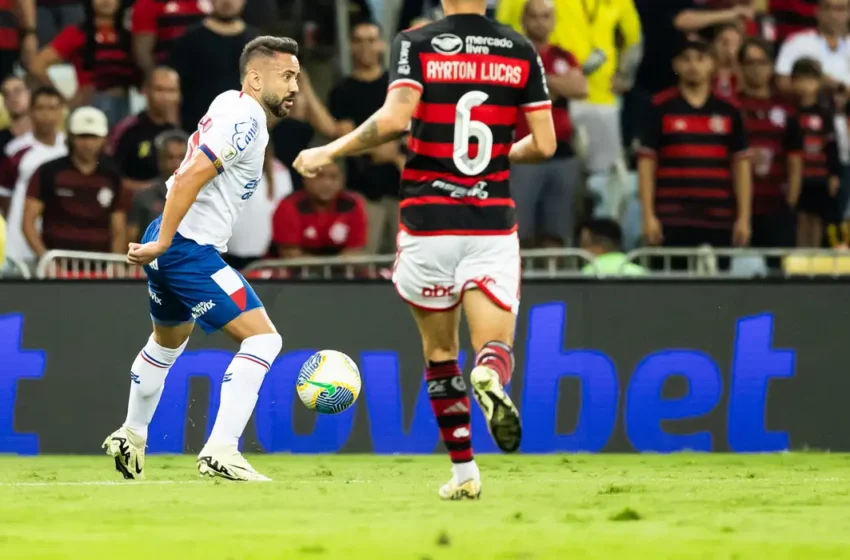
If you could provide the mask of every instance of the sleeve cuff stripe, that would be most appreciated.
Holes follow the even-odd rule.
[[[423,89],[422,84],[415,80],[409,79],[397,79],[391,83],[388,87],[388,91],[400,87],[409,87],[417,90],[422,93]]]
[[[217,157],[211,149],[204,144],[203,144],[198,147],[210,160],[216,168],[218,174],[223,173],[224,169],[223,164],[221,159]]]

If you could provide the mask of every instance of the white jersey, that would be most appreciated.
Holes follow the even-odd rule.
[[[265,153],[269,138],[265,111],[255,99],[240,92],[231,90],[221,94],[213,101],[205,116],[199,122],[198,129],[190,138],[184,165],[190,160],[196,150],[200,150],[211,160],[218,170],[218,175],[203,188],[177,229],[179,234],[202,245],[213,245],[219,252],[225,252],[235,223],[245,202],[254,194],[262,177]],[[169,191],[174,181],[173,176],[166,182]]]

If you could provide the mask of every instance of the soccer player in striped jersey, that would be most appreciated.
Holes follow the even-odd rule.
[[[402,175],[398,253],[393,280],[399,294],[411,307],[423,341],[428,395],[453,466],[453,478],[438,491],[442,499],[477,499],[480,494],[480,476],[471,445],[470,403],[458,362],[460,308],[464,310],[476,356],[471,378],[474,394],[487,419],[490,431],[498,447],[507,453],[518,450],[522,432],[518,413],[505,390],[514,369],[513,343],[516,315],[519,304],[520,264],[514,202],[510,195],[510,163],[531,163],[551,157],[557,147],[549,95],[541,62],[530,42],[518,33],[485,17],[486,0],[443,0],[445,19],[397,34],[392,49],[390,87],[383,107],[355,131],[328,145],[301,152],[294,165],[300,173],[310,175],[336,158],[368,150],[404,133],[410,126],[409,155]],[[513,144],[514,127],[518,118],[526,118],[531,134]]]
[[[298,91],[297,79],[300,72],[296,41],[268,36],[255,39],[247,44],[240,58],[241,91],[227,91],[217,96],[189,139],[188,152],[180,167],[167,182],[168,192],[163,214],[149,225],[141,244],[130,243],[127,262],[143,266],[148,278],[150,315],[153,322],[153,334],[132,364],[128,412],[125,423],[105,440],[103,447],[126,479],[143,479],[148,428],[162,394],[167,373],[185,348],[196,321],[206,333],[221,330],[240,343],[240,349],[224,373],[218,414],[208,441],[196,459],[200,474],[233,480],[260,481],[270,480],[253,469],[240,453],[237,445],[258,399],[258,393],[265,376],[282,347],[282,340],[252,288],[238,272],[221,260],[234,225],[246,201],[255,193],[262,174],[268,138],[267,119],[287,116]]]

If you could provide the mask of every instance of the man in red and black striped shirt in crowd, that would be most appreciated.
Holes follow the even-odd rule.
[[[796,221],[794,213],[801,192],[803,163],[803,134],[793,108],[780,96],[772,90],[773,64],[769,44],[760,39],[750,38],[744,44],[740,53],[740,61],[743,73],[743,90],[737,98],[742,108],[752,156],[753,181],[752,224],[752,245],[758,247],[793,247],[796,243]]]
[[[644,216],[644,235],[648,243],[676,247],[745,245],[750,240],[751,172],[746,134],[740,110],[733,102],[722,98],[712,92],[713,61],[708,44],[700,40],[693,39],[683,41],[674,60],[674,67],[681,80],[678,87],[659,94],[653,100],[653,114],[642,134],[639,167],[640,194]]]
[[[528,40],[516,32],[485,17],[486,0],[442,0],[446,18],[397,35],[392,47],[390,85],[384,105],[356,130],[323,147],[302,151],[293,165],[305,176],[335,159],[372,148],[410,129],[409,154],[402,177],[398,250],[393,279],[400,296],[411,306],[421,335],[427,364],[426,377],[429,398],[444,442],[453,463],[453,478],[438,491],[442,500],[478,499],[481,488],[479,470],[473,458],[469,401],[458,361],[458,329],[461,306],[467,319],[476,356],[471,378],[474,392],[498,447],[507,452],[517,451],[521,438],[520,416],[503,387],[510,381],[514,363],[512,348],[519,299],[520,263],[514,204],[510,191],[510,164],[543,161],[556,151],[556,139],[548,90],[541,60]],[[532,133],[514,144],[513,139],[517,118],[525,118]]]
[[[147,76],[159,64],[167,64],[172,44],[184,33],[187,28],[201,22],[205,15],[211,11],[211,0],[135,0],[132,17],[133,49],[137,63]]]

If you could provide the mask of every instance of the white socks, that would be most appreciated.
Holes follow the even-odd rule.
[[[124,426],[130,428],[145,439],[147,438],[148,428],[162,394],[165,379],[170,368],[186,347],[188,340],[176,349],[165,348],[156,343],[152,334],[146,345],[133,362],[131,370],[131,384],[127,416]]]
[[[478,481],[480,480],[480,474],[479,469],[475,461],[474,460],[464,463],[459,463],[453,464],[452,468],[454,475],[454,480],[459,484],[467,481],[471,479]]]
[[[242,343],[240,349],[226,370],[222,385],[219,411],[207,445],[238,447],[238,442],[253,411],[263,379],[282,348],[282,340],[280,334],[273,333],[248,337]]]

